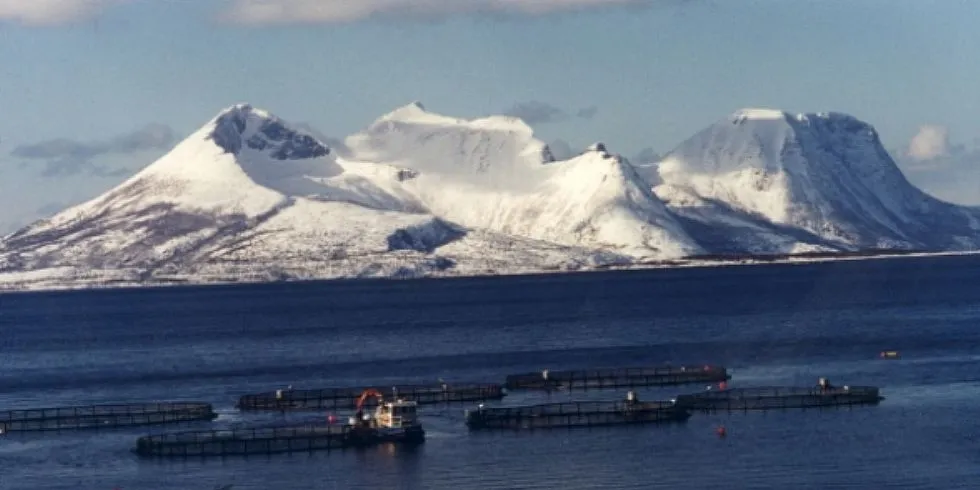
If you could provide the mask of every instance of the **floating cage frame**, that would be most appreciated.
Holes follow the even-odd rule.
[[[846,387],[828,389],[803,387],[763,387],[739,388],[680,395],[676,399],[677,404],[691,410],[710,411],[763,410],[820,407],[863,405],[877,404],[885,398],[880,395],[878,387],[860,386],[844,386]]]
[[[99,404],[95,405],[32,409],[23,409],[0,412],[0,432],[77,430],[150,425],[212,420],[217,417],[211,404],[200,402],[159,402],[154,403]]]
[[[731,377],[724,366],[701,366],[651,367],[609,368],[578,370],[556,371],[544,370],[540,372],[507,375],[504,386],[508,389],[554,389],[558,388],[573,389],[598,389],[630,387],[680,385],[685,384],[726,381]]]
[[[505,407],[480,407],[474,410],[466,410],[466,425],[471,429],[535,429],[565,427],[578,427],[685,421],[690,417],[690,412],[669,401],[632,402],[628,401],[573,401],[525,406]]]
[[[397,442],[414,445],[424,441],[424,431],[419,428],[401,437],[389,435],[374,428],[358,428],[348,424],[334,425],[305,424],[289,426],[243,428],[220,430],[188,431],[148,435],[137,438],[135,453],[143,457],[188,457],[237,456],[320,451],[369,446],[390,442]]]
[[[222,456],[316,451],[321,450],[341,449],[350,445],[351,425],[315,425],[309,424],[297,426],[243,428],[224,430],[186,431],[149,435],[138,438],[135,452],[142,457],[185,457]]]
[[[382,394],[385,399],[399,398],[414,401],[420,405],[430,404],[475,402],[502,399],[506,394],[501,384],[469,384],[406,385],[382,387],[344,387],[307,390],[281,390],[274,392],[241,395],[236,407],[242,410],[292,410],[353,409],[358,399],[365,390],[375,390]]]

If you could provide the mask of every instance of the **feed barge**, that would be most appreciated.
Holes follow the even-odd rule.
[[[48,431],[71,430],[123,427],[212,420],[218,417],[211,404],[194,402],[164,402],[152,403],[108,404],[50,408],[15,410],[0,412],[0,433],[19,431]]]
[[[489,407],[481,406],[474,410],[466,410],[465,415],[466,424],[471,430],[488,429],[534,429],[653,423],[682,422],[690,418],[690,412],[671,401],[656,401],[644,402],[638,401],[632,393],[626,400],[610,401],[580,401],[511,407]]]
[[[545,370],[535,373],[512,374],[506,377],[505,386],[508,390],[559,389],[596,389],[653,386],[680,385],[684,384],[727,381],[730,377],[726,368],[717,366],[680,366],[676,367],[651,367],[609,368],[585,370],[553,371]]]
[[[729,389],[681,395],[676,398],[676,404],[690,410],[705,411],[767,410],[780,409],[866,405],[876,405],[885,398],[880,396],[878,387],[854,386],[845,386],[840,388],[778,387],[760,387]]]
[[[425,433],[417,417],[417,404],[411,401],[396,400],[380,403],[373,416],[363,414],[359,407],[357,415],[343,425],[306,425],[225,430],[191,431],[141,436],[137,441],[135,452],[142,457],[191,457],[224,456],[302,452],[372,446],[384,443],[419,444],[425,441]]]
[[[363,388],[343,387],[308,390],[298,390],[288,389],[271,392],[244,395],[239,398],[237,408],[246,411],[271,410],[316,410],[331,409],[338,410],[355,408],[358,399],[366,389],[375,391],[390,399],[401,398],[411,400],[420,405],[446,403],[475,402],[502,399],[505,394],[502,384],[449,384],[443,383],[431,385],[409,385]]]

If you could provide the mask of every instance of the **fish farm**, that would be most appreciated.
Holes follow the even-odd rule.
[[[197,430],[146,435],[138,438],[134,451],[142,457],[196,457],[305,452],[369,446],[387,443],[414,444],[424,442],[425,434],[417,408],[421,405],[478,402],[480,406],[463,411],[465,426],[471,430],[502,429],[520,430],[685,422],[696,412],[763,410],[877,404],[884,399],[876,386],[833,386],[823,377],[815,387],[754,387],[727,389],[727,382],[731,377],[724,366],[700,366],[594,369],[516,374],[507,376],[504,383],[424,384],[377,387],[341,387],[312,390],[284,389],[240,396],[236,405],[239,411],[350,410],[347,423],[336,423],[337,416],[331,413],[326,424],[310,423],[303,425]],[[17,431],[46,431],[106,428],[214,420],[218,418],[210,402],[155,402],[0,411],[0,435]],[[678,385],[693,383],[717,383],[719,388],[681,394],[668,401],[640,401],[630,388],[625,399],[598,401],[569,401],[518,406],[485,406],[483,402],[502,400],[509,390],[604,389]],[[364,413],[367,407],[374,408],[374,414]]]
[[[760,387],[707,391],[699,393],[681,395],[675,398],[678,405],[691,410],[709,411],[762,410],[878,404],[883,398],[876,387],[846,387],[827,389],[817,387],[811,388],[789,387]]]
[[[538,389],[598,389],[649,386],[661,386],[724,381],[731,379],[726,368],[713,366],[680,366],[671,367],[608,368],[604,369],[561,371],[552,371],[546,370],[539,372],[510,375],[506,377],[505,386],[509,390],[523,389],[527,390]]]
[[[198,421],[210,421],[217,417],[211,404],[192,402],[175,402],[169,403],[114,404],[68,407],[15,410],[0,412],[0,432],[29,431],[52,431],[122,427]]]
[[[503,387],[498,384],[440,384],[436,385],[405,385],[399,386],[355,388],[351,387],[331,388],[312,390],[280,390],[272,392],[244,395],[240,397],[237,406],[240,410],[310,410],[333,409],[353,409],[362,393],[367,390],[374,390],[382,394],[385,399],[403,398],[412,400],[421,405],[426,404],[473,402],[502,399],[505,395]]]
[[[474,410],[467,410],[465,416],[467,426],[471,429],[535,429],[565,427],[577,427],[667,422],[682,422],[690,417],[691,413],[672,402],[660,401],[644,402],[632,401],[583,401],[511,407],[480,407]]]

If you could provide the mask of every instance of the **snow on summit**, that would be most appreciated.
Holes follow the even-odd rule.
[[[748,119],[761,120],[776,120],[788,118],[790,116],[783,111],[770,109],[758,108],[745,108],[735,112],[732,116],[732,120],[744,120]]]
[[[532,169],[552,160],[550,152],[545,144],[534,137],[533,130],[521,120],[512,117],[496,116],[472,120],[454,118],[427,112],[421,103],[415,102],[383,116],[363,130],[346,138],[345,144],[357,160],[382,162],[440,174],[470,177],[475,173],[487,174],[485,181],[493,181],[506,187],[521,184],[519,177],[528,169]]]
[[[736,111],[683,142],[658,163],[635,167],[600,142],[568,160],[558,160],[523,120],[503,116],[463,119],[432,113],[416,101],[384,115],[346,139],[342,157],[316,137],[261,109],[242,103],[224,109],[162,157],[103,195],[0,239],[0,288],[34,288],[108,284],[190,283],[349,277],[405,277],[488,274],[628,265],[709,253],[755,253],[889,249],[964,250],[980,247],[980,212],[936,200],[909,184],[884,149],[873,126],[842,113],[791,114],[776,110],[753,108]]]

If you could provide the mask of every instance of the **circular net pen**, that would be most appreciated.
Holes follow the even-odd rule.
[[[352,445],[350,425],[303,425],[299,426],[252,428],[225,430],[192,431],[169,433],[143,436],[138,439],[135,451],[138,455],[145,457],[197,457],[269,454],[340,449]]]
[[[578,427],[686,421],[691,413],[672,402],[661,401],[641,402],[615,401],[583,401],[557,403],[512,407],[483,407],[466,411],[466,424],[471,429],[534,429],[568,427]]]
[[[765,410],[799,408],[845,406],[878,404],[883,398],[876,387],[846,387],[829,389],[792,387],[759,387],[721,390],[681,395],[676,398],[676,403],[686,409],[705,411]]]
[[[0,432],[24,431],[51,431],[108,428],[212,420],[217,417],[211,404],[195,402],[164,402],[152,403],[111,404],[65,407],[15,410],[0,412]]]
[[[532,373],[513,374],[506,377],[505,384],[506,389],[596,389],[653,386],[661,386],[724,381],[730,378],[726,368],[715,366],[678,366],[676,367],[642,367],[555,371],[544,370],[540,372]]]
[[[365,390],[374,390],[382,394],[385,399],[399,398],[414,401],[420,405],[448,403],[473,402],[502,399],[506,393],[500,384],[437,384],[435,385],[407,385],[380,387],[344,387],[309,390],[282,390],[241,396],[237,405],[240,410],[311,410],[332,409],[336,410],[353,409],[356,405],[357,400]],[[368,403],[375,403],[372,399]]]

